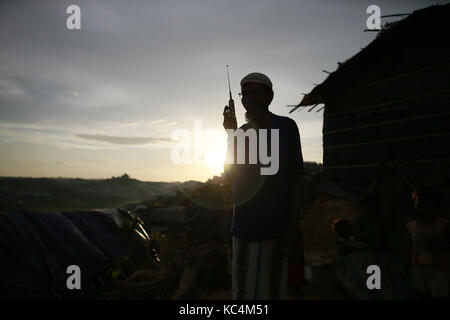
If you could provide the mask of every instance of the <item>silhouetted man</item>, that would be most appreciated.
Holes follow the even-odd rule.
[[[278,154],[271,154],[270,158],[279,160],[279,165],[275,174],[264,175],[261,170],[264,166],[258,157],[257,163],[251,163],[249,153],[253,148],[250,138],[245,138],[245,164],[237,164],[238,152],[236,135],[230,133],[238,131],[235,115],[229,112],[226,105],[224,112],[224,126],[228,134],[228,145],[227,158],[232,160],[232,164],[225,164],[225,176],[233,182],[233,215],[231,231],[233,235],[232,299],[287,299],[287,256],[294,255],[299,246],[299,218],[303,200],[303,162],[299,131],[295,121],[289,118],[276,115],[268,110],[274,94],[271,80],[264,74],[255,72],[247,75],[241,81],[241,101],[246,111],[245,115],[248,122],[239,128],[246,132],[254,130],[259,138],[266,137],[268,146],[265,150],[270,153],[272,149],[271,144],[278,143],[279,147]],[[278,130],[278,141],[273,139],[272,130]],[[258,139],[258,154],[264,139]]]

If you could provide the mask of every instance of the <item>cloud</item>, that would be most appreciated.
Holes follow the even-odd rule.
[[[26,95],[24,88],[20,86],[17,82],[7,78],[2,78],[4,79],[0,79],[0,97],[25,97]]]
[[[76,134],[76,136],[83,139],[104,142],[121,145],[139,145],[150,144],[150,143],[154,144],[164,142],[174,142],[170,138],[166,138],[144,137],[127,137],[113,136],[98,134]]]
[[[164,126],[168,126],[176,124],[178,122],[170,121],[169,121],[165,119],[159,119],[157,120],[151,121],[151,124],[161,125]]]
[[[165,119],[157,119],[159,120],[154,120],[149,123],[160,127],[156,129],[156,131],[161,132],[165,131],[165,129],[162,129],[162,128],[170,126],[177,124],[177,122],[173,121],[169,121]]]
[[[117,126],[122,127],[137,127],[141,125],[143,123],[139,122],[131,122],[127,123],[121,123]]]
[[[164,119],[161,119],[157,120],[151,121],[152,124],[161,124],[166,122],[168,120]]]

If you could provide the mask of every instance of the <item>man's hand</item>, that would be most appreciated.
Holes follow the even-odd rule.
[[[225,129],[232,129],[236,130],[237,128],[237,122],[236,117],[234,113],[229,106],[225,106],[223,113],[224,118],[223,125]]]
[[[224,171],[226,180],[231,183],[233,182],[236,176],[235,164],[234,160],[236,155],[237,148],[236,143],[236,138],[232,136],[228,136],[228,139],[235,139],[233,144],[228,143],[227,152],[226,158],[230,157],[232,159],[231,163],[224,163]],[[223,113],[224,118],[223,125],[226,130],[230,129],[235,130],[237,129],[237,122],[235,114],[229,106],[225,106]],[[235,148],[231,148],[232,145]]]

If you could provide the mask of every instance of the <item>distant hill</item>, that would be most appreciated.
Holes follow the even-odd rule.
[[[178,191],[189,190],[202,183],[196,181],[178,182],[146,182],[134,179],[125,174],[124,175],[107,179],[54,178],[32,178],[10,177],[0,177],[0,211],[7,211],[23,209],[30,210],[47,210],[51,211],[123,206],[129,203],[136,203],[162,196],[174,195]]]
[[[27,210],[54,211],[65,211],[98,208],[106,208],[131,207],[135,204],[153,205],[158,202],[168,204],[181,202],[186,198],[191,198],[201,195],[203,189],[210,189],[213,184],[225,184],[223,174],[210,179],[205,183],[197,181],[175,182],[150,182],[142,181],[132,178],[127,173],[123,175],[106,179],[56,178],[34,178],[12,177],[0,177],[0,211]],[[323,165],[313,162],[304,162],[306,175],[313,175],[321,173]]]

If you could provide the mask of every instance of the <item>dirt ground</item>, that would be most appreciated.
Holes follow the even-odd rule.
[[[353,298],[346,293],[336,280],[333,263],[333,251],[328,251],[326,252],[305,252],[305,256],[306,264],[312,269],[312,278],[311,285],[300,290],[288,288],[288,300],[348,300]],[[220,300],[231,299],[231,290],[227,291],[215,291],[207,293],[197,293],[195,299],[204,300]]]
[[[301,291],[292,289],[288,289],[288,300],[348,300],[352,298],[346,294],[342,288],[339,285],[335,278],[332,266],[326,266],[328,267],[313,268],[312,272],[313,276],[313,280],[311,286]],[[215,291],[208,293],[201,293],[196,295],[196,299],[203,300],[222,300],[231,299],[231,291]]]
[[[312,271],[313,276],[312,281],[311,287],[306,289],[302,292],[296,292],[292,290],[288,293],[288,299],[291,300],[344,300],[353,299],[349,296],[348,296],[338,283],[335,277],[333,266],[327,266],[325,267],[321,267],[313,268]]]
[[[352,220],[356,218],[359,214],[358,207],[353,203],[347,200],[327,197],[318,197],[306,211],[301,224],[301,228],[304,242],[305,258],[306,264],[309,265],[312,271],[312,282],[310,287],[305,288],[301,291],[297,290],[288,290],[288,300],[336,300],[353,299],[340,286],[335,277],[333,262],[333,254],[337,237],[331,229],[332,222],[337,218],[346,218]],[[196,299],[231,299],[231,292],[227,291],[215,291],[207,293],[201,293],[197,295]]]

